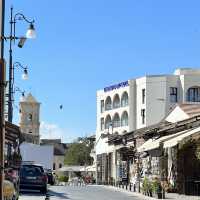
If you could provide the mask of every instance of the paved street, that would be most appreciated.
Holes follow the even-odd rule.
[[[131,194],[126,193],[111,189],[99,186],[85,186],[81,187],[73,186],[54,186],[49,188],[50,198],[50,200],[62,200],[66,199],[75,200],[113,200],[111,199],[120,200],[141,200],[141,198],[139,198]],[[26,193],[28,192],[24,193],[20,196],[19,200],[44,200],[46,196],[41,195],[38,193]]]

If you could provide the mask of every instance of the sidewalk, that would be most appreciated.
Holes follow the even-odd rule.
[[[164,199],[171,200],[200,200],[200,196],[192,196],[180,195],[176,193],[166,193],[165,196],[166,198]],[[123,192],[125,193],[134,195],[144,200],[155,200],[156,198],[146,196],[140,193],[134,192],[120,188],[112,186],[108,186],[102,185],[102,187],[104,187],[108,188],[112,190]]]

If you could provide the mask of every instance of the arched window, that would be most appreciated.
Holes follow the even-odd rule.
[[[59,167],[60,168],[62,168],[62,164],[60,162]]]
[[[105,104],[105,110],[111,110],[112,108],[112,102],[110,97],[109,95],[106,99]]]
[[[121,99],[121,106],[124,107],[128,105],[128,93],[126,92],[124,92]]]
[[[192,87],[187,90],[187,101],[192,102],[200,102],[200,87],[196,86],[194,87]]]
[[[120,118],[118,113],[115,113],[114,117],[113,118],[113,128],[120,127]]]
[[[30,112],[28,115],[28,121],[32,121],[32,114]]]
[[[111,119],[110,115],[107,115],[105,121],[105,129],[109,129],[109,128],[111,124]]]
[[[119,108],[120,106],[120,99],[118,94],[117,93],[114,97],[113,102],[113,108]]]
[[[104,118],[101,118],[100,123],[100,127],[101,131],[103,131],[105,126],[104,123]]]
[[[124,111],[121,118],[121,126],[128,126],[128,113],[125,111]]]

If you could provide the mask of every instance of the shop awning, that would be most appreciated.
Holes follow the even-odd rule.
[[[179,136],[187,132],[189,130],[185,131],[187,130],[183,131],[182,131],[175,134],[164,136],[157,139],[150,139],[148,140],[143,144],[139,147],[137,149],[138,152],[150,151],[151,150],[159,148],[162,143],[166,141],[171,140],[171,139]]]
[[[57,170],[57,171],[64,172],[76,172],[85,171],[85,170],[84,166],[63,166],[63,167]]]
[[[197,128],[196,128],[188,130],[184,133],[175,137],[170,139],[171,140],[168,140],[163,143],[163,147],[166,148],[172,147],[176,145],[184,139],[188,138],[193,135],[198,134],[200,134],[200,127],[199,127]]]
[[[150,139],[148,140],[143,144],[139,147],[137,149],[138,152],[142,152],[147,151],[158,148],[159,147],[159,143],[155,140],[154,139]]]

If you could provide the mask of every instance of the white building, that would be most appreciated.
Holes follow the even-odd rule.
[[[116,180],[118,175],[117,168],[116,147],[107,144],[109,134],[122,134],[126,132],[134,131],[134,130],[160,122],[174,107],[178,103],[200,103],[200,69],[192,69],[186,68],[184,69],[179,69],[175,70],[174,74],[168,75],[160,75],[146,76],[139,78],[130,80],[107,87],[102,90],[97,91],[97,116],[96,139],[97,170],[97,175],[98,179],[102,179],[98,182],[108,182],[109,177]]]

